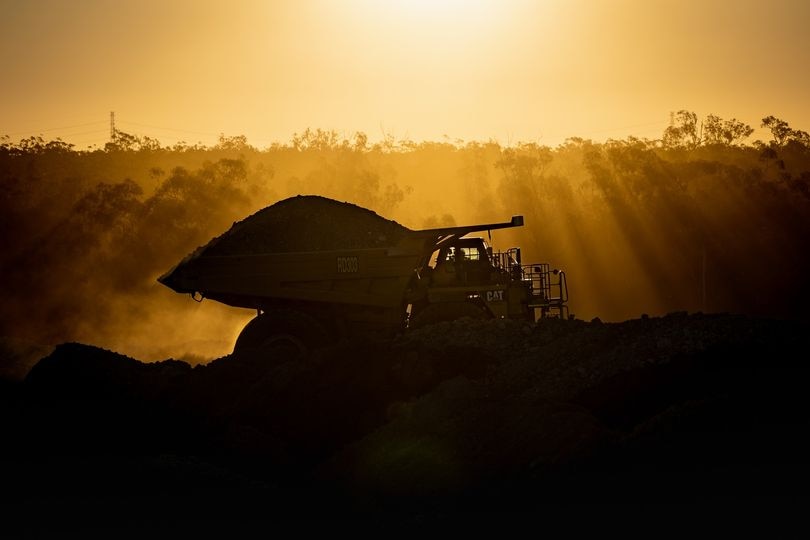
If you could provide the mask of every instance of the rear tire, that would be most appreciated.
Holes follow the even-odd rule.
[[[321,325],[316,320],[302,312],[293,309],[283,308],[273,308],[263,312],[248,323],[237,338],[234,348],[234,355],[262,356],[270,360],[274,363],[279,363],[292,360],[300,360],[308,356],[311,350],[326,344],[326,333]]]
[[[411,319],[408,326],[411,329],[415,329],[420,328],[441,322],[456,320],[465,317],[469,317],[475,319],[482,319],[491,318],[491,315],[484,309],[470,302],[443,302],[429,305],[415,314]]]

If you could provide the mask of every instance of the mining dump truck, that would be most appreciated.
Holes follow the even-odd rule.
[[[523,264],[519,247],[496,253],[483,238],[467,236],[472,233],[523,226],[523,216],[514,216],[507,222],[418,230],[411,230],[361,207],[316,196],[299,196],[280,201],[233,225],[228,231],[186,257],[158,280],[178,293],[186,293],[198,300],[207,298],[235,307],[254,309],[258,314],[242,331],[235,344],[234,353],[282,347],[301,353],[313,347],[351,337],[390,339],[401,331],[464,317],[536,320],[543,317],[567,317],[568,294],[565,273],[544,263]]]

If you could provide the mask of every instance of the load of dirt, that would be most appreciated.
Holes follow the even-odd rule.
[[[96,348],[76,344],[62,345],[39,363],[6,401],[6,455],[49,456],[79,451],[82,455],[129,456],[121,471],[135,463],[157,484],[148,487],[174,493],[180,501],[215,470],[227,487],[272,484],[290,503],[260,501],[254,490],[237,502],[272,508],[277,519],[305,499],[308,512],[403,511],[409,516],[437,516],[448,511],[533,511],[548,504],[688,502],[699,496],[734,507],[739,500],[765,505],[770,494],[790,492],[794,478],[810,478],[810,442],[802,435],[810,430],[807,355],[810,339],[807,323],[763,320],[734,315],[680,314],[615,323],[545,320],[536,323],[502,320],[459,320],[414,330],[390,344],[346,342],[319,349],[303,360],[270,363],[260,356],[225,357],[193,368],[175,360],[149,365]],[[184,463],[182,482],[193,486],[186,491],[164,474],[168,462]],[[120,472],[109,466],[81,479],[88,488]],[[232,502],[232,491],[222,488],[221,498]],[[30,485],[29,476],[19,477],[20,486]]]
[[[397,243],[409,230],[396,222],[382,217],[372,211],[356,205],[319,196],[299,196],[277,202],[234,224],[229,230],[198,250],[198,254],[215,255],[241,255],[246,254],[372,248],[391,246]]]

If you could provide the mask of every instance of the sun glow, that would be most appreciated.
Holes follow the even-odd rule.
[[[810,48],[804,23],[810,16],[810,2],[783,0],[779,9],[763,4],[734,10],[731,0],[673,2],[564,0],[310,0],[290,2],[200,0],[176,2],[87,0],[76,5],[58,0],[0,3],[0,64],[3,68],[0,136],[23,137],[45,132],[81,147],[106,144],[109,132],[103,124],[111,109],[118,119],[161,128],[129,128],[170,145],[179,141],[215,143],[220,133],[246,135],[254,145],[266,146],[310,127],[364,132],[376,140],[386,131],[400,137],[435,140],[447,135],[466,140],[532,140],[554,145],[573,135],[600,140],[627,135],[658,137],[671,112],[683,108],[737,118],[756,126],[761,117],[772,113],[805,127],[809,123],[806,102]],[[95,130],[71,127],[100,121]]]
[[[383,2],[368,0],[355,0],[351,5],[352,9],[344,9],[344,13],[349,17],[369,24],[401,30],[405,30],[412,35],[430,38],[447,39],[465,38],[471,40],[482,34],[490,33],[518,15],[522,3],[490,0],[394,0]]]
[[[451,17],[460,21],[492,15],[509,4],[488,0],[395,0],[382,3],[386,8],[401,15],[407,15],[421,17]]]

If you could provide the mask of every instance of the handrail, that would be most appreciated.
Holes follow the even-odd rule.
[[[412,236],[433,238],[433,247],[436,248],[456,238],[460,238],[472,232],[487,231],[516,227],[520,227],[524,225],[524,219],[522,215],[513,216],[509,222],[483,224],[416,230],[410,232]]]
[[[559,273],[559,278],[561,297],[561,303],[567,303],[569,298],[568,291],[566,275],[564,271],[560,270]],[[564,290],[564,296],[563,293],[563,288]]]

